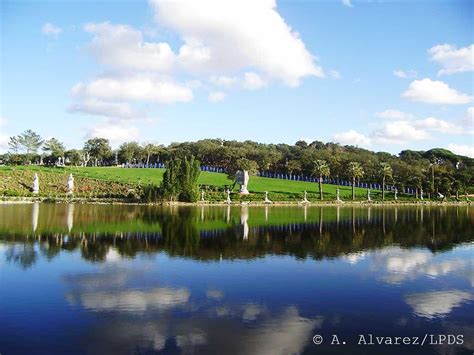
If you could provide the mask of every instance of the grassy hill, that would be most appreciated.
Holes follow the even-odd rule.
[[[0,196],[6,190],[18,191],[20,195],[28,194],[34,172],[39,173],[40,181],[40,188],[43,193],[51,193],[60,194],[65,192],[63,186],[65,186],[68,174],[72,173],[76,179],[76,191],[96,192],[97,196],[110,194],[114,195],[111,191],[118,189],[122,195],[128,190],[139,185],[145,185],[151,183],[160,184],[164,173],[164,169],[131,169],[112,167],[78,167],[52,168],[33,166],[20,166],[18,167],[0,167],[0,174],[1,179],[0,188]],[[252,176],[250,179],[249,190],[253,195],[246,198],[252,200],[261,200],[265,191],[269,192],[270,199],[277,201],[294,201],[301,200],[305,189],[310,200],[319,200],[318,184],[314,183]],[[232,183],[225,174],[206,172],[202,172],[199,179],[199,184],[206,186],[207,190],[216,192],[206,195],[209,200],[222,200],[224,187]],[[325,200],[335,200],[337,185],[323,185]],[[341,199],[350,199],[352,189],[348,186],[339,186]],[[356,188],[356,199],[365,200],[367,193],[366,189]],[[380,199],[380,191],[372,191],[372,199]],[[393,199],[393,193],[386,193],[387,200]],[[400,199],[409,198],[399,194]],[[233,190],[238,192],[238,186]],[[45,186],[44,181],[50,184]],[[55,188],[51,189],[52,184]]]

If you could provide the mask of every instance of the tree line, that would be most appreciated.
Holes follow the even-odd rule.
[[[416,188],[417,194],[423,191],[427,195],[435,196],[439,193],[447,195],[472,191],[474,184],[474,159],[454,154],[449,150],[436,148],[425,151],[403,150],[397,155],[384,152],[376,152],[350,145],[343,146],[333,142],[325,143],[318,141],[310,143],[299,141],[294,144],[264,144],[251,141],[240,141],[216,139],[206,139],[193,142],[172,143],[167,146],[150,143],[126,142],[114,150],[107,139],[98,137],[86,140],[82,149],[66,149],[65,145],[56,138],[45,140],[35,132],[28,130],[9,139],[9,152],[0,157],[5,164],[34,164],[57,165],[60,160],[67,165],[80,166],[110,166],[122,164],[152,164],[157,162],[166,163],[176,160],[194,159],[204,165],[223,168],[231,177],[239,170],[248,170],[251,174],[260,171],[269,171],[277,173],[318,177],[320,184],[320,191],[322,199],[322,179],[328,177],[350,180],[354,183],[362,179],[368,183],[394,184],[400,191],[406,187]]]

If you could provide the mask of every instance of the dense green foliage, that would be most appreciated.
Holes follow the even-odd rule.
[[[58,155],[64,154],[67,165],[78,166],[112,166],[116,164],[137,163],[143,164],[160,162],[165,163],[175,159],[184,159],[193,156],[204,165],[223,168],[231,179],[237,170],[244,169],[251,172],[262,171],[295,175],[318,176],[315,172],[318,161],[325,161],[333,178],[371,183],[395,185],[400,192],[405,187],[415,188],[418,196],[423,190],[425,198],[429,195],[435,198],[439,193],[446,196],[463,194],[474,186],[474,159],[457,155],[445,149],[436,148],[426,151],[404,150],[397,156],[384,152],[374,152],[356,147],[316,141],[309,144],[303,141],[297,141],[294,145],[282,144],[263,144],[250,141],[241,142],[216,139],[207,139],[194,142],[173,143],[168,146],[153,144],[141,145],[135,141],[122,144],[119,149],[114,151],[107,140],[102,138],[89,139],[81,150],[68,150],[57,140],[49,140],[43,153],[39,155],[38,150],[43,143],[42,138],[29,130],[20,135],[11,138],[10,153],[0,156],[0,160],[10,165],[18,165],[45,162],[53,162]],[[362,177],[353,177],[350,162],[358,163],[364,173]]]
[[[168,164],[166,171],[165,171],[161,185],[162,194],[163,198],[170,201],[195,202],[197,201],[199,192],[198,183],[200,172],[200,162],[193,157],[189,158],[171,160]]]

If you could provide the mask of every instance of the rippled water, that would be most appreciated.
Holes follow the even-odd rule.
[[[473,241],[474,210],[467,207],[379,207],[363,208],[341,207],[171,207],[44,204],[0,205],[0,354],[87,353],[107,354],[136,353],[278,354],[315,353],[374,354],[400,353],[471,354],[474,350]],[[423,337],[427,335],[462,335],[462,344],[443,343],[418,345],[359,345],[362,335],[367,343],[369,333],[374,336]],[[322,335],[323,344],[315,345],[312,340],[315,334]],[[336,334],[341,345],[330,344]]]

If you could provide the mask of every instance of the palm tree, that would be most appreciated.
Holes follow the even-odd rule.
[[[351,175],[352,181],[352,200],[355,200],[355,183],[356,179],[360,179],[364,174],[363,168],[362,167],[360,163],[356,162],[350,162],[348,168],[348,173],[350,177]]]
[[[313,174],[317,176],[319,179],[319,187],[320,199],[323,200],[323,191],[322,189],[323,177],[328,177],[330,174],[330,169],[326,161],[324,160],[316,160],[315,165],[313,170]]]
[[[385,200],[385,182],[387,177],[392,178],[393,172],[392,167],[387,163],[381,163],[382,184],[382,200]]]

